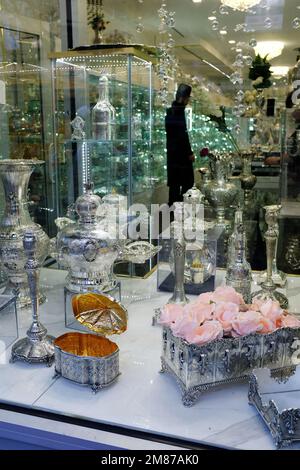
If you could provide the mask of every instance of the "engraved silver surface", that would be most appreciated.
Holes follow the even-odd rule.
[[[56,374],[81,385],[89,385],[94,393],[114,383],[120,374],[119,369],[119,349],[109,356],[103,357],[86,357],[74,355],[63,350],[57,345],[55,345],[55,368]]]
[[[161,358],[162,372],[167,372],[174,376],[181,389],[183,405],[192,406],[200,397],[202,392],[223,384],[238,382],[246,379],[254,368],[263,367],[268,367],[276,370],[288,368],[294,365],[293,358],[295,341],[300,341],[300,328],[296,329],[286,328],[277,330],[270,334],[265,335],[253,334],[237,338],[224,338],[214,341],[202,346],[193,345],[180,338],[174,336],[170,328],[164,326],[162,330],[162,354]]]
[[[47,363],[48,367],[52,365],[54,358],[54,347],[53,342],[55,338],[47,335],[47,329],[43,326],[39,320],[39,314],[38,310],[39,302],[38,298],[39,282],[39,275],[40,265],[36,257],[38,245],[36,235],[32,232],[25,232],[23,243],[24,252],[28,259],[25,265],[25,270],[27,274],[32,305],[32,323],[27,333],[27,337],[19,340],[18,342],[13,345],[11,353],[11,363],[19,360],[27,362],[31,364],[38,363]]]
[[[36,254],[39,264],[42,265],[49,251],[49,238],[40,226],[32,221],[28,212],[27,199],[28,185],[30,176],[36,165],[42,165],[44,162],[32,160],[2,160],[0,163],[0,176],[2,180],[5,194],[5,211],[0,224],[0,259],[8,277],[8,283],[5,294],[18,294],[17,301],[17,307],[26,307],[31,304],[31,300],[26,273],[24,267],[27,258],[23,248],[23,237],[25,232],[29,230],[36,235],[37,243],[37,250]],[[39,292],[39,300],[41,304],[45,299],[45,295]]]
[[[263,419],[269,429],[277,447],[280,448],[292,444],[293,442],[300,441],[300,389],[299,385],[300,375],[300,367],[294,367],[282,374],[280,379],[267,368],[254,370],[250,376],[248,397],[249,403],[255,407]]]

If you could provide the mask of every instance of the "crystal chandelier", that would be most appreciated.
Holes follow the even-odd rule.
[[[221,0],[221,2],[222,4],[231,8],[235,10],[244,11],[248,10],[248,9],[257,5],[262,1],[260,0]]]

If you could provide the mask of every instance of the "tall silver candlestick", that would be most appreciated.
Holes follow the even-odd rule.
[[[278,219],[282,206],[280,205],[274,205],[265,207],[266,213],[266,217],[268,217],[268,213],[273,214],[274,212],[274,217],[276,217],[276,221],[274,223],[274,230],[276,230],[277,237],[276,241],[276,245],[274,258],[272,262],[272,278],[275,284],[282,287],[286,284],[287,279],[287,275],[281,271],[277,267],[277,251],[278,247],[279,229]],[[260,282],[264,282],[266,279],[268,273],[264,272],[260,279]]]
[[[39,291],[39,284],[40,266],[36,256],[37,254],[37,239],[33,232],[27,231],[24,236],[23,241],[24,250],[27,257],[27,261],[25,265],[25,270],[27,274],[32,305],[32,315],[33,321],[27,333],[27,337],[20,340],[12,347],[11,358],[11,363],[19,360],[31,363],[46,363],[50,367],[54,360],[54,337],[47,335],[47,329],[43,326],[39,320],[39,311],[38,313],[39,303],[38,297]]]
[[[187,304],[189,301],[185,294],[184,281],[185,260],[186,254],[186,244],[183,233],[182,223],[172,222],[171,231],[172,240],[171,241],[174,259],[174,274],[175,278],[174,291],[172,296],[167,303],[180,304]]]
[[[265,234],[266,245],[267,251],[267,269],[266,280],[261,284],[262,290],[257,293],[253,293],[252,299],[256,299],[264,301],[271,299],[278,302],[283,309],[287,309],[289,305],[288,299],[281,293],[276,290],[276,286],[274,282],[272,277],[273,271],[273,261],[275,257],[278,235],[277,224],[278,210],[277,206],[273,206],[273,210],[270,205],[266,213],[266,221],[268,225],[268,229]]]

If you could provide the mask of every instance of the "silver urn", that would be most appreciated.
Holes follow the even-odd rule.
[[[56,220],[59,231],[52,247],[52,256],[57,259],[62,267],[66,267],[69,272],[67,278],[66,289],[73,293],[82,293],[91,291],[105,294],[112,293],[120,285],[113,272],[115,261],[120,260],[142,264],[147,260],[156,255],[160,249],[148,242],[140,241],[131,242],[127,237],[127,224],[119,214],[111,209],[108,213],[105,208],[101,211],[102,199],[93,193],[93,183],[86,183],[86,193],[76,200],[75,211],[80,219],[76,222],[67,218],[61,218]]]
[[[117,243],[115,235],[111,234],[106,230],[107,224],[105,220],[97,216],[101,203],[101,199],[92,192],[93,184],[86,184],[86,193],[78,198],[75,204],[75,210],[80,219],[75,222],[71,220],[64,219],[64,223],[56,238],[56,255],[59,262],[64,266],[68,268],[67,289],[73,292],[85,292],[89,291],[108,292],[112,291],[118,285],[113,273],[114,263],[119,255],[120,249]]]
[[[2,160],[0,163],[0,174],[4,189],[5,197],[5,207],[4,214],[0,223],[0,259],[8,277],[8,282],[5,293],[17,295],[17,306],[23,308],[31,305],[31,301],[27,277],[24,267],[27,260],[26,254],[23,247],[23,239],[25,232],[29,231],[37,238],[37,262],[42,265],[49,251],[49,238],[43,230],[41,226],[33,222],[28,211],[27,200],[28,185],[30,177],[36,165],[40,165],[45,162],[34,160]],[[45,300],[44,294],[39,293],[39,304]]]

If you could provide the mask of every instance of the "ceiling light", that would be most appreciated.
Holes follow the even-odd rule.
[[[287,75],[289,71],[289,67],[287,66],[272,66],[270,70],[273,72],[273,77],[283,77]]]
[[[227,31],[225,30],[220,30],[220,34],[223,35],[227,35]]]
[[[200,3],[203,1],[201,0],[191,0],[195,3]]]
[[[222,4],[231,8],[235,10],[244,11],[248,10],[248,9],[257,5],[262,1],[260,0],[221,0],[221,2]]]
[[[234,44],[237,42],[234,40],[229,40],[229,42],[228,40],[229,44]]]
[[[208,20],[212,21],[216,20],[216,17],[215,16],[211,16],[207,18],[209,19]]]
[[[262,57],[268,56],[269,61],[270,60],[281,55],[284,47],[284,43],[279,41],[261,41],[263,42],[258,42],[256,47],[254,48],[257,55],[259,54]]]

